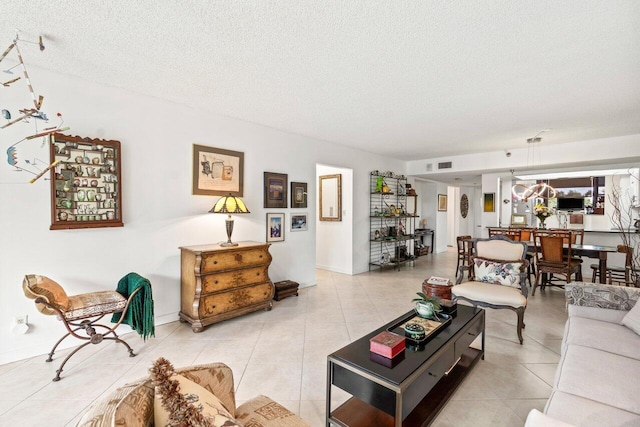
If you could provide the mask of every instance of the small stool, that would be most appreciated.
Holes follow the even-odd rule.
[[[278,282],[274,283],[275,291],[274,300],[279,301],[283,298],[294,295],[298,297],[298,291],[299,283],[289,280],[285,280]]]

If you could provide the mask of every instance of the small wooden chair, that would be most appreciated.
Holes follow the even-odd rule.
[[[606,278],[608,284],[618,283],[627,285],[634,286],[631,276],[633,256],[633,248],[623,245],[617,245],[617,252],[625,255],[625,266],[607,265]],[[592,282],[596,283],[600,272],[599,265],[595,263],[590,265],[592,272]]]
[[[533,297],[539,284],[544,291],[545,285],[564,286],[559,284],[555,284],[551,282],[553,275],[559,275],[564,276],[564,281],[568,284],[571,280],[571,276],[575,275],[576,280],[582,281],[581,262],[572,259],[571,252],[572,243],[571,233],[567,231],[534,231],[534,235],[536,268],[537,269],[536,278],[532,293]],[[540,276],[550,274],[549,278],[543,277],[542,283],[540,283]]]
[[[69,359],[80,350],[90,344],[98,344],[105,340],[112,340],[122,344],[127,348],[130,357],[134,358],[135,354],[129,344],[119,338],[115,330],[125,319],[125,314],[136,294],[144,288],[139,288],[130,294],[128,298],[116,291],[101,291],[68,296],[62,287],[56,282],[45,276],[30,274],[23,279],[23,291],[28,298],[34,299],[38,311],[46,315],[57,315],[58,319],[62,321],[67,331],[54,345],[46,361],[51,362],[56,349],[64,339],[70,336],[77,338],[86,342],[73,350],[63,361],[52,381],[59,381],[61,372]],[[96,323],[106,315],[120,313],[120,319],[116,324],[109,326]],[[103,332],[98,332],[95,328],[102,328]]]
[[[463,235],[461,236],[457,236],[456,240],[457,246],[457,254],[456,277],[462,267],[469,265],[471,252],[471,244],[470,239],[473,238],[469,235]]]

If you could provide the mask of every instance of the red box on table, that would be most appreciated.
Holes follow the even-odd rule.
[[[370,351],[390,359],[402,352],[405,348],[405,337],[387,331],[383,331],[370,339]]]

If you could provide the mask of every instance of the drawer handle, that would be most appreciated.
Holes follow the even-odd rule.
[[[216,280],[215,279],[214,284],[218,284],[218,280]]]
[[[258,272],[257,271],[256,276],[259,276],[261,274]]]
[[[437,375],[434,374],[430,372],[428,372],[428,375],[433,377],[436,378],[437,378]]]
[[[476,337],[475,336],[477,335],[475,333],[467,332],[468,335]]]
[[[263,255],[260,255],[259,258],[263,258]]]
[[[213,263],[214,265],[218,263],[218,262],[216,259]]]

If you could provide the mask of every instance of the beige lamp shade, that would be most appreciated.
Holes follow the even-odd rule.
[[[233,229],[234,221],[230,214],[238,214],[251,213],[241,199],[230,195],[221,197],[209,212],[212,213],[227,213],[229,217],[225,220],[226,226],[226,230],[228,238],[227,242],[220,244],[224,247],[235,246],[239,244],[231,242],[231,237]]]

